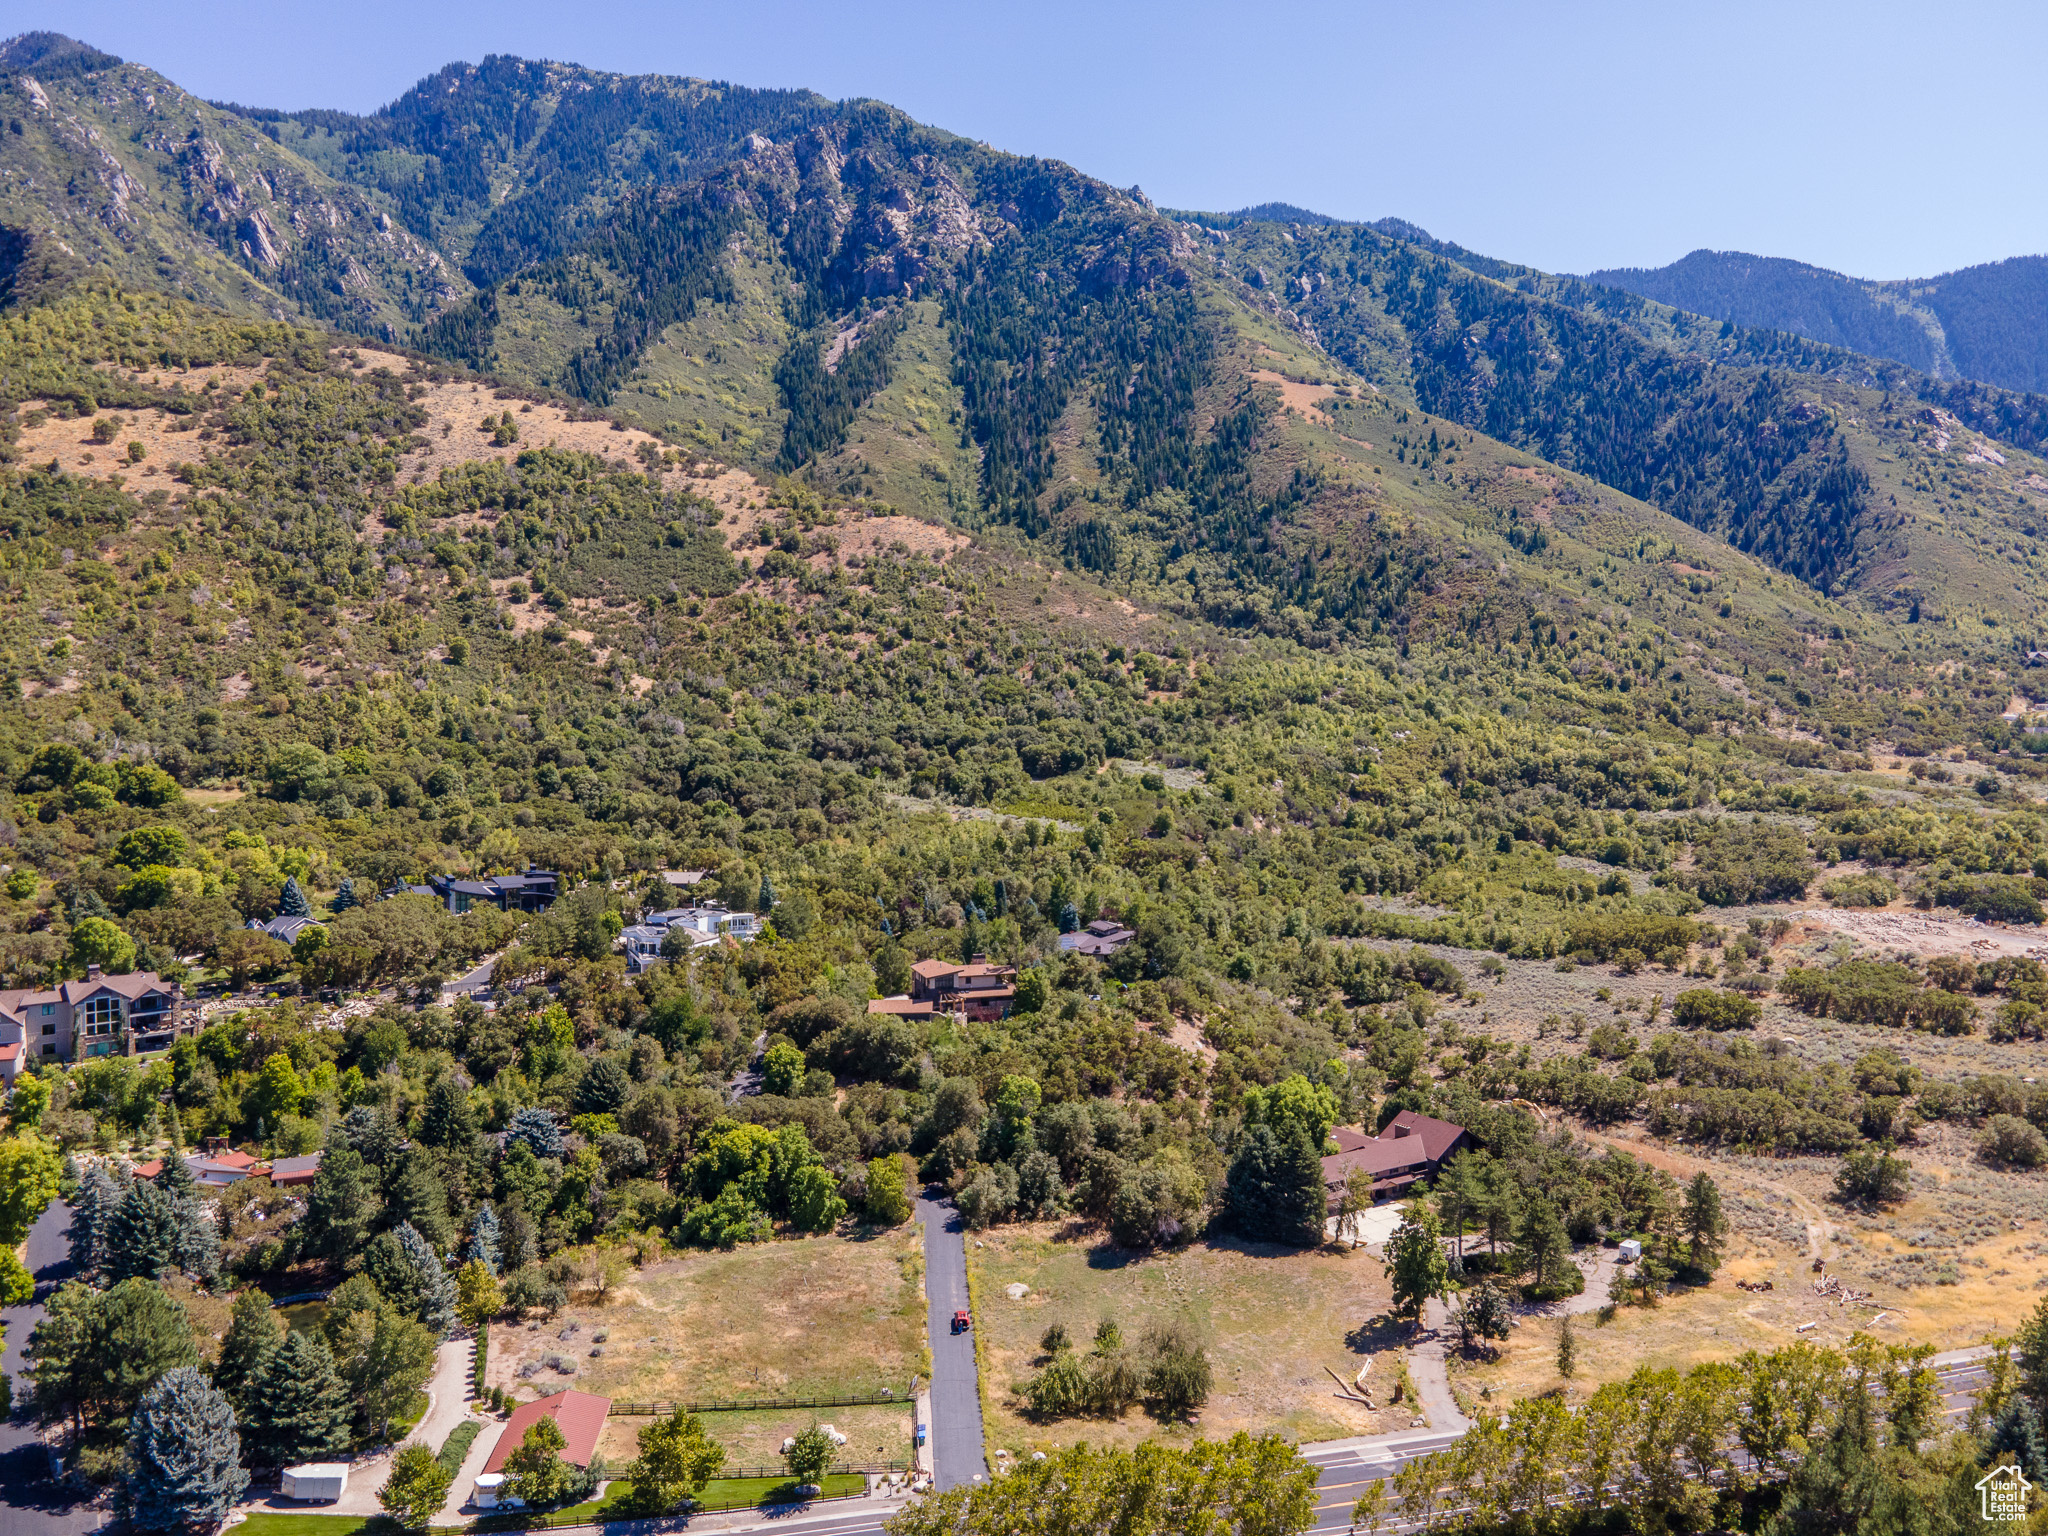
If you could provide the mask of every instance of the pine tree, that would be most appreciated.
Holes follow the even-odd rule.
[[[1569,1378],[1575,1374],[1576,1364],[1576,1346],[1571,1317],[1568,1312],[1562,1319],[1557,1356],[1557,1366],[1561,1376]]]
[[[432,1160],[424,1156],[414,1156],[404,1160],[386,1186],[387,1218],[409,1225],[426,1237],[430,1245],[437,1248],[447,1245],[453,1238],[453,1226],[448,1213],[448,1193]]]
[[[198,1189],[197,1179],[188,1163],[174,1153],[164,1156],[160,1169],[153,1181],[158,1187],[175,1198],[181,1199],[196,1196]]]
[[[764,871],[757,898],[757,909],[764,917],[771,913],[776,901],[774,889],[768,875]]]
[[[455,1321],[456,1290],[452,1279],[426,1239],[410,1223],[401,1223],[396,1233],[417,1301],[417,1319],[439,1338],[446,1338]]]
[[[349,1259],[359,1250],[380,1205],[373,1179],[362,1157],[339,1136],[329,1136],[310,1197],[304,1227],[310,1251],[334,1259]]]
[[[133,1277],[152,1279],[180,1269],[185,1237],[182,1206],[175,1198],[149,1181],[138,1181],[131,1186],[114,1211],[107,1227],[104,1269],[111,1279],[117,1281]]]
[[[209,1289],[219,1281],[220,1235],[214,1210],[202,1197],[195,1194],[178,1203],[179,1236],[178,1257],[179,1267]]]
[[[283,1332],[280,1319],[263,1293],[250,1286],[237,1294],[230,1323],[212,1374],[214,1383],[227,1395],[239,1412],[246,1413],[252,1389],[273,1352],[279,1347]]]
[[[132,1523],[145,1529],[211,1528],[223,1521],[250,1481],[240,1465],[241,1443],[232,1406],[195,1368],[181,1367],[164,1372],[144,1395],[131,1420],[128,1443],[132,1469],[128,1484]]]
[[[359,905],[359,900],[356,894],[354,882],[351,877],[344,877],[340,883],[332,903],[332,910],[338,914]]]
[[[466,1146],[475,1134],[474,1120],[469,1109],[467,1092],[454,1076],[443,1076],[431,1090],[421,1129],[420,1140],[428,1146],[454,1148]]]
[[[1681,1227],[1688,1241],[1688,1257],[1693,1268],[1710,1271],[1716,1265],[1728,1225],[1723,1212],[1717,1185],[1711,1177],[1702,1171],[1694,1177],[1687,1190],[1681,1216]]]
[[[271,1353],[250,1394],[246,1425],[252,1457],[258,1464],[282,1466],[333,1456],[348,1448],[351,1404],[328,1347],[312,1334],[295,1330]]]
[[[487,1200],[481,1204],[473,1220],[465,1255],[467,1259],[482,1263],[494,1276],[501,1272],[500,1254],[501,1226],[493,1204]]]
[[[313,915],[310,903],[295,877],[288,877],[281,893],[278,913],[279,917],[292,917],[309,918]]]
[[[85,1172],[79,1182],[77,1198],[73,1202],[73,1216],[69,1234],[70,1257],[75,1271],[81,1278],[92,1278],[105,1267],[107,1260],[107,1236],[112,1217],[122,1198],[123,1192],[119,1184],[101,1167],[95,1166]]]

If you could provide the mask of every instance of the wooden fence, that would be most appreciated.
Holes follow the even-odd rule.
[[[613,1417],[666,1417],[679,1410],[696,1413],[824,1408],[879,1405],[913,1406],[911,1394],[882,1389],[874,1392],[803,1398],[766,1398],[660,1402],[638,1402],[614,1401],[609,1411]]]

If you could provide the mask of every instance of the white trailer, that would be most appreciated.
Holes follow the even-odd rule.
[[[316,1463],[287,1468],[283,1471],[282,1492],[284,1498],[309,1502],[338,1502],[345,1493],[349,1467],[342,1463]]]

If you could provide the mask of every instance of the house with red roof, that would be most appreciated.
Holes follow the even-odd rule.
[[[1321,1160],[1326,1188],[1333,1201],[1343,1190],[1353,1173],[1362,1169],[1371,1175],[1374,1202],[1401,1195],[1417,1184],[1434,1177],[1455,1153],[1476,1146],[1465,1127],[1404,1110],[1372,1137],[1350,1128],[1339,1128],[1332,1133],[1339,1152]]]
[[[596,1452],[598,1441],[608,1416],[611,1399],[570,1389],[519,1406],[508,1419],[485,1465],[485,1474],[501,1474],[510,1455],[521,1445],[529,1427],[543,1418],[553,1418],[566,1442],[558,1458],[586,1469]]]

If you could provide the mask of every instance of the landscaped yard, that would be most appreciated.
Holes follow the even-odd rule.
[[[1368,1255],[1241,1245],[1226,1237],[1173,1253],[1141,1255],[1108,1248],[1100,1235],[1051,1224],[997,1228],[969,1240],[979,1302],[976,1321],[986,1359],[989,1442],[1023,1455],[1080,1441],[1127,1446],[1149,1437],[1187,1439],[1193,1433],[1185,1425],[1163,1425],[1139,1407],[1117,1421],[1091,1417],[1035,1422],[1017,1390],[1042,1363],[1041,1335],[1060,1321],[1085,1352],[1101,1319],[1114,1318],[1134,1348],[1153,1322],[1184,1321],[1203,1339],[1214,1365],[1215,1389],[1195,1428],[1206,1438],[1224,1437],[1241,1429],[1307,1441],[1408,1429],[1412,1418],[1401,1410],[1374,1412],[1338,1399],[1331,1369],[1350,1382],[1366,1361],[1376,1401],[1385,1404],[1392,1390],[1403,1333],[1373,1324],[1390,1297],[1379,1264]],[[1031,1288],[1020,1302],[1005,1295],[1012,1282]]]

